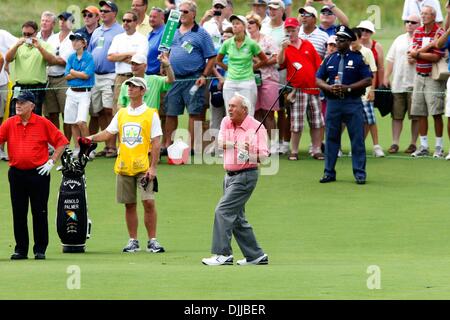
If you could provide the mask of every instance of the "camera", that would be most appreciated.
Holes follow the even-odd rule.
[[[217,10],[214,10],[214,16],[221,16],[222,12]]]
[[[26,43],[31,45],[32,43],[32,38],[26,38],[25,43]]]

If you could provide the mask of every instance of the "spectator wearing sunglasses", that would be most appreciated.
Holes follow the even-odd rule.
[[[100,11],[97,7],[93,6],[89,6],[82,10],[82,14],[84,23],[85,26],[75,31],[75,33],[79,33],[85,35],[86,37],[87,45],[89,45],[91,37],[93,33],[100,25],[99,21],[100,19]]]
[[[339,8],[330,0],[327,0],[322,2],[324,5],[320,11],[320,22],[319,29],[326,32],[329,36],[335,35],[337,24],[338,26],[337,20],[339,20],[339,24],[342,25],[349,26],[349,20],[343,11]],[[311,6],[312,0],[307,0],[307,5]]]
[[[416,64],[415,60],[408,60],[407,53],[413,42],[413,33],[420,25],[420,17],[416,15],[411,15],[404,21],[406,32],[396,38],[389,49],[386,58],[386,65],[384,79],[383,83],[386,87],[390,87],[392,91],[394,99],[391,113],[392,121],[392,144],[388,151],[391,154],[399,152],[399,141],[403,126],[403,121],[407,113],[411,123],[411,133],[410,144],[404,152],[410,154],[416,151],[416,144],[418,136],[418,123],[417,118],[411,116],[411,105],[412,93],[416,72],[415,70]],[[392,80],[389,79],[392,74]]]
[[[429,6],[433,7],[436,11],[436,23],[440,24],[441,23],[443,22],[443,17],[441,9],[440,1],[438,0],[405,0],[404,2],[404,6],[402,16],[402,20],[407,20],[408,16],[412,15],[416,15],[420,16],[421,11],[424,6]]]
[[[227,0],[212,0],[212,8],[206,11],[202,19],[201,18],[200,25],[206,30],[213,40],[214,46],[216,50],[221,46],[222,40],[222,35],[225,29],[232,26],[230,22],[225,18],[222,11],[227,7]]]
[[[319,29],[316,25],[318,15],[316,10],[313,6],[308,6],[299,9],[299,14],[298,19],[301,24],[299,34],[300,38],[305,39],[312,43],[320,57],[323,59],[325,55],[326,51],[327,43],[329,37],[327,33]]]

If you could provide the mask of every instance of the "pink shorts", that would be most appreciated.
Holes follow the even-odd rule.
[[[258,87],[258,96],[255,110],[269,110],[272,105],[277,98],[279,93],[279,82],[276,82],[270,79],[265,79],[267,80],[263,80],[262,85]],[[272,110],[277,112],[279,109],[279,102],[277,101],[274,106]]]

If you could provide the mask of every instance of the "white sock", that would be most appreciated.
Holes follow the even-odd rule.
[[[436,137],[435,141],[435,145],[441,147],[442,149],[443,143],[443,138],[441,137]]]
[[[425,147],[423,148],[428,148],[428,141],[427,136],[420,136],[420,142],[421,146]]]
[[[150,242],[153,242],[157,240],[156,238],[152,238],[151,237]]]

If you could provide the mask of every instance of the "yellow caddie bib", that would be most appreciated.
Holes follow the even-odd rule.
[[[127,108],[123,108],[118,111],[119,144],[118,155],[115,164],[114,170],[116,174],[129,176],[133,176],[147,171],[149,167],[149,160],[148,153],[151,149],[152,146],[150,137],[153,117],[155,109],[149,108],[141,115],[128,115]]]

